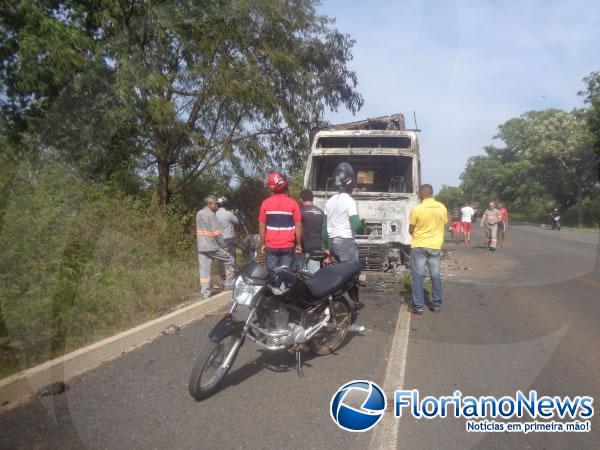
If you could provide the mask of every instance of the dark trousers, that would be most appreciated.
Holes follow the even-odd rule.
[[[225,249],[233,258],[233,263],[235,267],[236,261],[236,249],[235,242],[236,244],[235,238],[227,238],[225,239],[224,240],[226,245]],[[220,275],[222,280],[225,280],[226,276],[225,271],[225,266],[226,265],[221,262],[219,267]]]

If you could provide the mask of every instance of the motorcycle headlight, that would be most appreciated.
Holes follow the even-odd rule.
[[[235,302],[240,305],[251,306],[255,297],[263,287],[259,285],[251,285],[245,282],[242,276],[239,276],[236,280],[234,286],[233,297]]]

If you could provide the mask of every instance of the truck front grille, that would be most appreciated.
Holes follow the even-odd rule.
[[[358,244],[359,260],[364,271],[381,271],[383,263],[386,261],[388,249],[386,245]]]

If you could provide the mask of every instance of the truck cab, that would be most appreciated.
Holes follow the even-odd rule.
[[[336,192],[331,174],[340,162],[349,162],[354,169],[356,180],[352,196],[356,201],[359,215],[366,223],[364,233],[356,236],[360,259],[364,270],[383,272],[394,269],[405,262],[411,240],[408,230],[410,209],[418,203],[417,193],[420,183],[420,171],[419,148],[416,130],[405,130],[404,119],[401,113],[368,120],[334,126],[317,132],[312,140],[311,151],[306,168],[304,185],[313,191],[315,204],[323,209],[328,198]]]

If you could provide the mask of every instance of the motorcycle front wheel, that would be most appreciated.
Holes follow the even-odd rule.
[[[241,337],[237,335],[233,335],[216,342],[210,341],[204,346],[197,359],[189,379],[188,388],[190,395],[197,400],[202,400],[212,395],[217,389],[235,360],[241,344]]]
[[[328,324],[320,331],[316,334],[310,342],[310,347],[313,354],[318,355],[325,355],[333,352],[338,349],[344,340],[348,332],[351,321],[351,311],[346,302],[334,298],[333,305],[334,312]]]

